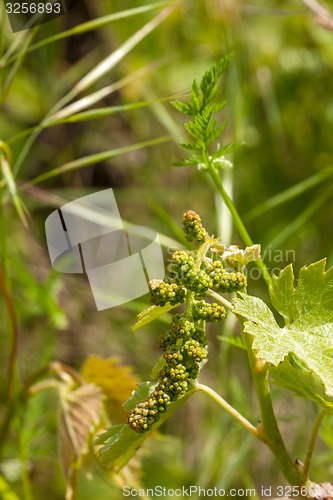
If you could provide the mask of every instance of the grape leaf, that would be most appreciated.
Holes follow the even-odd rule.
[[[163,307],[154,305],[150,307],[138,314],[136,323],[132,326],[132,333],[133,333],[140,328],[160,317],[162,315],[177,307],[177,305],[171,305],[168,303]]]
[[[100,421],[102,410],[102,401],[103,397],[99,388],[92,384],[83,384],[74,389],[69,385],[59,383],[60,409],[58,428],[58,434],[61,464],[70,489],[70,478],[73,471],[73,467],[81,461],[84,455],[88,453],[90,435],[94,432]]]
[[[328,409],[333,410],[333,272],[333,268],[325,271],[326,259],[317,262],[304,267],[300,270],[297,287],[294,286],[294,277],[292,264],[288,266],[277,276],[273,276],[273,280],[269,290],[272,304],[284,320],[283,329],[278,325],[272,312],[262,300],[242,293],[234,302],[235,306],[235,313],[245,319],[244,331],[253,337],[252,347],[262,359],[273,365],[269,372],[277,383],[299,395],[316,401]]]
[[[127,410],[133,410],[137,404],[142,402],[148,398],[151,391],[152,391],[152,387],[155,384],[149,381],[145,381],[147,382],[142,382],[138,384],[138,388],[136,389],[128,400],[123,403],[123,407]]]

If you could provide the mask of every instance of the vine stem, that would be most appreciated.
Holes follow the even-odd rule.
[[[204,156],[205,162],[206,165],[211,178],[217,190],[221,196],[229,210],[232,216],[233,221],[238,231],[244,242],[248,246],[252,246],[253,242],[240,216],[237,211],[233,202],[225,190],[220,176],[218,170],[214,167],[209,159],[207,152]],[[272,279],[266,266],[260,257],[256,262],[258,266],[262,273],[263,278],[268,286],[272,283]]]
[[[317,416],[313,427],[308,446],[304,465],[303,469],[304,479],[307,480],[309,479],[309,474],[312,457],[317,437],[319,429],[320,426],[323,419],[327,412],[328,411],[324,409],[320,411],[320,412]]]
[[[267,445],[275,457],[285,477],[291,485],[299,485],[304,484],[303,475],[296,467],[289,455],[287,451],[279,429],[273,407],[268,378],[268,364],[257,358],[252,349],[251,341],[248,334],[243,331],[243,334],[248,355],[250,367],[256,390],[258,401],[260,408],[262,421],[259,423],[258,430],[262,439]]]
[[[303,483],[303,473],[297,469],[287,451],[277,423],[273,407],[268,378],[268,365],[257,357],[252,349],[252,345],[251,340],[247,333],[243,332],[247,352],[252,376],[255,386],[262,419],[254,433],[261,441],[265,442],[272,452],[278,462],[283,473],[290,484],[295,485],[299,485]],[[247,246],[252,246],[253,242],[237,211],[233,202],[225,190],[219,173],[210,159],[207,150],[203,155],[204,162],[206,165],[211,178],[217,190],[220,194],[231,214],[234,224],[243,240]],[[260,257],[256,262],[268,287],[272,284],[272,279],[267,268]],[[220,404],[231,414],[236,411],[221,398]],[[215,297],[220,303],[226,299],[220,298],[217,293]],[[223,304],[232,310],[232,304]],[[239,420],[243,425],[245,421]],[[238,420],[237,411],[235,416]]]
[[[207,291],[207,295],[213,298],[219,302],[225,307],[231,311],[235,310],[232,304],[232,303],[219,294],[210,289]]]
[[[254,426],[233,407],[228,403],[218,394],[214,390],[207,386],[203,384],[197,383],[196,388],[207,394],[225,410],[253,435],[258,439],[263,440],[263,439],[257,428]]]

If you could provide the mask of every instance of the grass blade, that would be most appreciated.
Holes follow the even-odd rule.
[[[48,179],[69,171],[80,169],[109,159],[116,156],[141,149],[146,147],[155,145],[170,141],[173,139],[169,136],[164,136],[159,138],[119,148],[87,156],[67,163],[61,166],[51,170],[37,177],[21,187],[22,192],[29,186],[38,184]]]
[[[244,218],[247,222],[254,219],[270,210],[295,198],[301,195],[313,187],[319,184],[333,175],[333,165],[330,165],[322,171],[302,181],[288,189],[272,197],[266,201],[257,206],[247,214]]]
[[[71,97],[76,96],[91,86],[116,66],[116,64],[146,37],[168,17],[174,9],[173,7],[168,7],[162,11],[133,35],[109,56],[106,58],[94,68],[76,84],[70,93]]]
[[[20,218],[24,226],[27,228],[28,224],[23,203],[18,194],[16,184],[13,176],[11,170],[9,163],[2,151],[0,151],[0,164],[4,179],[7,185],[8,189],[13,201],[13,203]]]
[[[133,8],[108,15],[82,23],[68,30],[56,34],[42,40],[30,46],[27,52],[29,53],[47,45],[66,38],[96,30],[106,26],[116,21],[134,16],[154,10],[156,10],[167,6],[175,2],[169,1],[164,1]],[[0,65],[4,66],[9,64],[16,60],[19,54],[16,54],[11,57],[5,57],[0,61]]]
[[[269,248],[273,250],[277,248],[281,245],[291,236],[297,233],[301,227],[306,224],[307,220],[315,214],[332,196],[332,186],[331,186],[318,196],[304,211],[287,226],[274,237],[269,244]]]
[[[102,61],[85,76],[58,102],[41,123],[42,127],[49,117],[54,113],[58,111],[80,93],[88,88],[104,76],[115,67],[117,63],[121,61],[130,51],[166,19],[173,11],[175,7],[168,7],[162,11],[133,35],[109,56]],[[30,136],[23,148],[14,166],[14,173],[17,173],[37,136],[39,132],[37,132]]]
[[[147,73],[153,68],[157,67],[157,63],[153,63],[142,68],[118,81],[87,96],[64,108],[57,113],[36,126],[25,130],[7,140],[7,144],[11,144],[20,139],[32,134],[38,133],[46,128],[62,123],[67,123],[67,120],[61,121],[60,120],[90,106],[135,80],[136,79]],[[16,169],[14,169],[14,173],[17,174]],[[57,120],[57,124],[53,122]]]

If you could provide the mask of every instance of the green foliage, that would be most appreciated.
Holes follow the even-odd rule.
[[[160,307],[168,303],[172,305],[185,301],[185,313],[174,315],[169,330],[160,337],[159,345],[163,350],[165,363],[157,373],[158,384],[144,401],[140,401],[133,409],[131,400],[131,412],[128,419],[131,429],[139,433],[150,431],[159,420],[162,413],[166,412],[171,403],[181,398],[187,393],[190,383],[198,377],[202,362],[207,358],[207,342],[204,325],[205,320],[216,323],[226,317],[226,311],[224,307],[215,303],[211,305],[204,301],[198,301],[197,298],[205,295],[209,288],[214,282],[201,266],[208,266],[209,272],[219,264],[219,269],[226,272],[229,280],[223,291],[231,291],[235,289],[244,288],[246,282],[244,274],[238,273],[227,273],[222,261],[226,248],[218,239],[210,237],[202,225],[200,216],[191,210],[185,213],[183,217],[183,230],[186,238],[193,242],[199,242],[198,248],[192,251],[180,250],[173,252],[167,274],[164,280],[150,280],[150,291],[153,302]],[[213,261],[206,255],[213,249],[217,260]],[[149,389],[149,385],[144,385],[143,390]],[[132,397],[137,401],[137,394]]]
[[[233,54],[228,54],[217,63],[207,70],[201,80],[200,85],[194,80],[191,93],[191,100],[187,103],[176,101],[172,102],[173,106],[179,111],[186,115],[192,116],[192,120],[185,124],[185,128],[192,138],[192,142],[181,144],[185,149],[197,152],[187,158],[174,163],[175,166],[186,166],[197,165],[200,169],[204,170],[208,169],[207,160],[212,161],[215,167],[223,168],[228,165],[224,160],[224,155],[231,153],[239,146],[235,144],[229,144],[222,147],[220,146],[210,153],[210,148],[215,141],[221,136],[227,125],[227,121],[222,122],[222,124],[218,126],[215,115],[225,107],[226,101],[222,100],[212,103],[218,92],[218,87],[217,82],[232,58]]]
[[[122,208],[142,217],[143,223],[185,241],[174,221],[186,206],[193,206],[216,230],[230,226],[227,212],[213,209],[216,198],[203,182],[195,182],[193,170],[174,170],[171,181],[168,166],[174,153],[167,143],[177,137],[191,156],[179,162],[208,172],[211,167],[225,171],[233,165],[224,157],[238,146],[218,144],[227,125],[225,100],[219,98],[218,81],[227,65],[229,56],[206,72],[200,83],[194,82],[189,103],[175,102],[175,106],[192,120],[185,127],[191,139],[182,138],[182,132],[164,101],[187,85],[194,72],[198,74],[209,61],[220,57],[222,39],[230,46],[237,46],[237,59],[223,79],[232,115],[227,140],[248,142],[242,156],[232,157],[236,172],[218,172],[222,182],[213,184],[230,210],[223,188],[232,193],[241,217],[232,211],[235,230],[248,249],[212,247],[220,251],[216,285],[206,293],[219,304],[220,315],[229,302],[218,294],[245,286],[242,267],[260,258],[260,248],[251,244],[239,221],[249,222],[249,230],[265,249],[293,249],[299,263],[327,256],[331,263],[332,179],[332,63],[331,37],[309,16],[299,16],[291,4],[286,11],[275,1],[262,15],[262,7],[212,2],[208,10],[206,2],[180,2],[152,20],[152,12],[169,4],[163,1],[129,9],[120,0],[100,2],[85,1],[87,9],[76,9],[68,16],[13,36],[0,3],[0,104],[0,128],[8,145],[2,143],[0,191],[0,269],[3,367],[0,379],[2,402],[0,418],[1,461],[0,498],[64,498],[64,486],[57,473],[54,398],[32,411],[35,386],[29,385],[45,375],[44,363],[59,356],[72,366],[83,365],[81,375],[90,388],[78,390],[83,381],[76,380],[70,387],[61,381],[64,449],[77,470],[81,461],[81,433],[88,437],[89,407],[98,421],[97,409],[106,408],[101,417],[114,423],[124,400],[138,381],[109,360],[84,359],[92,352],[125,356],[127,363],[135,359],[136,371],[146,377],[151,360],[155,359],[156,331],[171,319],[170,310],[183,301],[184,287],[168,281],[162,285],[170,294],[165,306],[153,306],[142,313],[132,331],[159,319],[150,335],[131,338],[127,335],[131,312],[142,306],[136,303],[113,313],[95,314],[86,283],[51,272],[45,249],[43,223],[48,211],[66,202],[71,195],[113,185]],[[257,412],[242,351],[230,352],[232,346],[247,349],[255,383],[268,367],[271,381],[332,411],[329,372],[331,320],[323,305],[330,307],[329,286],[320,279],[306,299],[297,285],[280,285],[272,301],[287,323],[267,320],[265,334],[233,336],[240,329],[232,319],[217,331],[223,348],[210,351],[210,367],[214,369],[214,383],[243,414],[251,417],[273,442],[280,443],[270,420]],[[248,466],[254,455],[253,438],[243,439],[242,429],[230,424],[230,415],[221,418],[197,397],[191,401],[191,414],[195,414],[195,428],[186,425],[186,433],[179,433],[179,421],[169,422],[172,437],[152,443],[144,459],[144,486],[169,483],[172,488],[186,484],[229,486],[233,484],[277,483],[276,471],[260,453],[252,478]],[[141,383],[125,406],[130,411],[153,394],[160,371],[169,376],[178,365],[186,367],[189,391],[169,405],[150,429],[155,431],[194,391],[192,381],[197,378],[207,342],[204,321],[215,318],[217,306],[193,298],[187,305],[192,318],[175,315],[168,331],[161,336],[160,347],[165,350],[150,376],[153,382]],[[138,474],[129,475],[126,465],[151,433],[136,434],[126,425],[113,425],[90,450],[117,484],[139,484]],[[303,461],[305,426],[315,407],[294,399],[292,417],[305,424],[286,434],[291,455]],[[98,470],[91,481],[79,479],[79,500],[122,497]],[[269,352],[276,365],[252,361],[248,338],[268,349],[268,343],[283,343],[279,357]],[[319,453],[310,475],[321,480],[331,469],[332,453]],[[187,241],[195,241],[195,249],[206,240],[196,216],[188,226]],[[259,300],[254,319],[244,319],[258,329],[265,320],[266,309]],[[188,445],[197,452],[194,468],[180,458]],[[248,281],[251,293],[266,297],[261,283]],[[216,257],[208,252],[200,270],[207,274]],[[7,475],[5,466],[14,456],[18,476]],[[165,54],[165,41],[173,64],[156,65]],[[276,262],[267,255],[267,266],[282,267],[292,259]],[[305,318],[304,324],[292,325],[295,314]],[[91,384],[98,385],[105,402],[99,406],[99,393]],[[92,19],[81,23],[87,10]],[[166,246],[176,246],[165,235]],[[199,359],[185,366],[188,357]],[[149,105],[153,113],[139,111]],[[260,413],[266,404],[259,398]],[[314,318],[319,325],[308,329]],[[266,213],[278,208],[273,216]],[[283,398],[283,391],[273,392]]]
[[[208,276],[211,278],[213,286],[220,292],[224,293],[226,292],[239,291],[245,288],[247,284],[247,280],[245,275],[240,272],[235,273],[233,272],[228,272],[224,267],[221,261],[214,261],[208,268]]]
[[[195,301],[194,305],[193,316],[194,320],[201,320],[214,323],[218,323],[218,322],[226,317],[226,310],[223,306],[216,303],[211,304],[204,301]]]
[[[162,280],[150,280],[149,284],[151,299],[154,305],[163,307],[167,304],[174,306],[183,302],[184,302],[186,290],[182,287],[174,283],[167,283]]]
[[[137,317],[136,323],[132,326],[132,334],[139,329],[165,314],[172,310],[175,306],[168,303],[162,307],[153,305],[140,313]]]
[[[278,313],[284,318],[284,325],[281,329],[276,321],[272,312],[264,302],[259,298],[241,294],[241,298],[235,300],[235,312],[246,320],[244,327],[244,331],[254,337],[252,347],[258,354],[262,360],[274,366],[269,370],[274,381],[298,395],[314,400],[330,411],[333,407],[333,374],[332,370],[333,340],[332,332],[333,324],[333,268],[325,271],[326,259],[300,269],[296,288],[294,284],[293,268],[290,264],[278,276],[274,276],[270,291],[270,296],[273,304]]]

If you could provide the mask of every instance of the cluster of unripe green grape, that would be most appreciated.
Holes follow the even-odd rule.
[[[220,260],[204,259],[204,253],[200,249],[208,250],[218,241],[208,235],[201,222],[200,216],[193,211],[187,211],[183,217],[183,228],[186,239],[191,242],[197,242],[198,247],[195,251],[180,250],[173,253],[166,277],[162,280],[153,280],[149,282],[150,287],[151,299],[154,305],[164,307],[167,303],[173,306],[186,302],[186,307],[183,314],[174,314],[169,331],[161,336],[159,345],[164,352],[165,364],[158,374],[158,384],[147,400],[137,405],[129,416],[128,421],[131,428],[137,432],[144,432],[149,430],[153,424],[159,420],[161,413],[165,412],[172,402],[185,395],[191,381],[197,379],[200,369],[200,363],[207,358],[207,340],[205,331],[204,322],[216,323],[225,318],[226,312],[224,307],[216,303],[211,304],[203,300],[209,288],[214,288],[220,292],[232,292],[246,287],[246,276],[239,272],[228,272]]]

